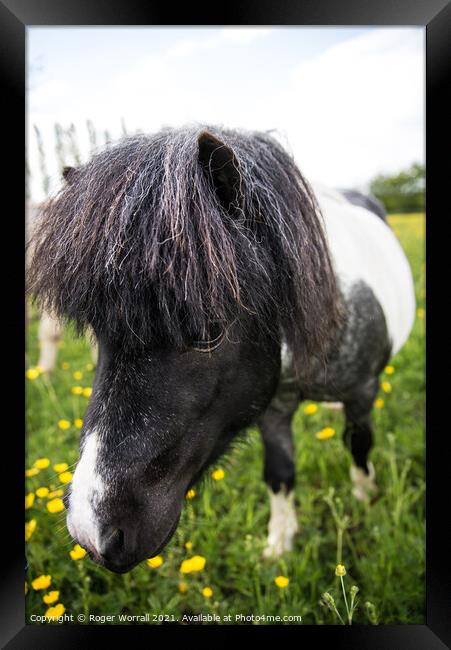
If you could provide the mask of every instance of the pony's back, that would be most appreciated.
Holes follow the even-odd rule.
[[[336,273],[342,288],[345,293],[352,285],[360,280],[370,286],[383,309],[392,346],[392,355],[399,351],[409,336],[415,317],[415,294],[411,270],[405,254],[393,231],[375,214],[362,207],[354,205],[336,196],[334,192],[327,191],[315,185],[315,193],[323,214],[330,249]]]
[[[362,207],[373,213],[379,217],[384,221],[386,221],[386,211],[384,205],[375,196],[366,194],[354,189],[344,189],[339,191],[351,204]]]

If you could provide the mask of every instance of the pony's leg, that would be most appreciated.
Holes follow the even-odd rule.
[[[264,479],[268,487],[270,502],[270,519],[269,523],[267,545],[264,551],[264,557],[276,557],[293,548],[293,539],[298,530],[298,526],[294,504],[294,489],[295,476],[294,453],[291,424],[292,416],[299,403],[299,396],[297,391],[285,389],[279,392],[259,421],[259,425],[264,445]]]
[[[38,338],[40,342],[40,356],[38,366],[41,367],[44,372],[50,372],[54,370],[57,356],[59,340],[62,334],[63,328],[60,322],[49,314],[50,313],[44,311],[41,316],[38,335]]]
[[[341,402],[323,402],[321,403],[323,407],[330,410],[341,411],[343,410],[343,403]]]
[[[91,355],[92,361],[94,365],[97,365],[98,359],[98,346],[97,342],[93,341],[91,341]]]
[[[350,474],[353,485],[353,495],[359,500],[368,502],[377,492],[377,487],[375,483],[375,470],[373,464],[367,459],[373,443],[373,430],[371,420],[371,412],[374,400],[378,391],[379,383],[377,377],[362,385],[354,398],[345,402],[345,410],[346,422],[344,434],[344,442],[351,452],[353,460],[350,470]]]
[[[96,338],[94,332],[90,327],[87,331],[86,335],[90,344],[91,350],[91,358],[94,365],[97,365],[98,359],[98,346]]]

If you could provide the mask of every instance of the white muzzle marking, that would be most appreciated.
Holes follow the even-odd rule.
[[[99,444],[97,431],[87,432],[81,455],[72,479],[67,520],[67,526],[71,535],[78,540],[81,545],[97,551],[99,544],[99,530],[94,511],[93,504],[101,499],[105,492],[105,486],[96,470]]]

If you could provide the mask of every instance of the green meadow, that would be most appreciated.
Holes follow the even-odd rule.
[[[88,342],[67,328],[60,344],[57,368],[51,377],[32,371],[26,381],[27,476],[26,481],[26,552],[28,563],[25,591],[27,623],[34,617],[68,615],[85,617],[84,622],[108,622],[100,617],[114,616],[109,622],[121,624],[119,615],[148,616],[150,625],[167,618],[189,624],[202,614],[212,623],[214,614],[224,623],[236,623],[236,616],[254,617],[253,623],[279,622],[264,617],[281,617],[282,622],[310,624],[340,624],[349,622],[348,609],[355,624],[420,624],[425,622],[425,309],[424,214],[390,216],[390,221],[407,254],[414,273],[418,311],[411,337],[381,378],[383,383],[374,411],[375,443],[371,457],[376,469],[379,495],[370,506],[354,500],[349,476],[350,456],[342,442],[343,416],[321,405],[303,412],[308,403],[301,403],[293,421],[296,446],[296,500],[300,529],[294,550],[278,560],[263,559],[270,504],[263,478],[263,449],[257,429],[248,430],[225,457],[204,477],[186,503],[176,534],[158,559],[143,563],[126,575],[113,575],[76,551],[65,526],[65,511],[60,500],[78,458],[80,426],[86,409],[94,374]],[[38,311],[30,309],[26,366],[33,369],[38,361]],[[329,426],[336,434],[322,439],[315,434]],[[337,564],[344,565],[346,573],[342,578],[335,574]]]

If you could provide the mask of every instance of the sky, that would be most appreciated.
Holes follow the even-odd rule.
[[[89,143],[85,120],[90,119],[101,133],[108,129],[114,141],[121,136],[121,118],[129,131],[155,132],[163,126],[175,126],[195,122],[258,130],[270,130],[289,149],[307,179],[335,187],[366,187],[370,179],[379,173],[394,173],[414,162],[424,162],[424,28],[309,28],[303,27],[259,28],[182,28],[164,27],[106,28],[28,27],[27,34],[27,150],[32,179],[31,190],[34,201],[44,199],[33,125],[37,125],[42,133],[51,181],[51,191],[58,189],[60,178],[54,150],[54,125],[57,121],[64,127],[75,124],[84,161],[89,158]]]

